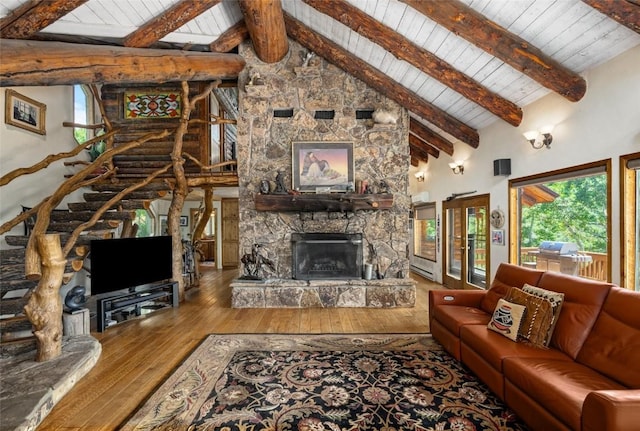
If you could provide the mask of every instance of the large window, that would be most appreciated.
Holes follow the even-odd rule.
[[[436,221],[436,213],[435,202],[414,207],[414,255],[436,262],[436,234],[437,230]]]
[[[640,153],[636,153],[621,157],[620,161],[621,183],[621,248],[622,254],[621,258],[622,262],[621,286],[631,290],[640,291],[640,186]]]
[[[562,170],[510,181],[510,230],[512,242],[511,261],[523,265],[545,270],[556,271],[602,281],[611,280],[610,261],[610,161],[603,161]]]

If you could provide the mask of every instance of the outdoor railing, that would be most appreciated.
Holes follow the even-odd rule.
[[[585,251],[583,252],[579,252],[579,254],[589,256],[591,257],[591,262],[581,263],[579,267],[578,276],[599,281],[607,281],[607,275],[608,259],[606,253],[600,253]],[[529,252],[538,251],[538,247],[523,247],[520,251],[520,265],[536,268],[536,255]]]

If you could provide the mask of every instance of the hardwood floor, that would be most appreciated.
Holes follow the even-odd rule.
[[[416,306],[412,308],[384,309],[232,309],[229,284],[238,274],[237,270],[216,270],[203,267],[199,287],[188,290],[180,307],[161,310],[142,318],[136,319],[111,327],[103,333],[91,333],[102,343],[102,354],[96,366],[72,388],[38,427],[38,431],[48,430],[115,430],[157,386],[161,384],[206,335],[215,333],[428,333],[428,290],[443,288],[417,275],[411,277],[417,281]]]

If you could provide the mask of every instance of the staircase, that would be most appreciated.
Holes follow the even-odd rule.
[[[0,357],[14,356],[35,349],[36,343],[32,325],[24,313],[24,306],[28,303],[29,292],[37,286],[37,281],[25,279],[25,252],[31,230],[35,223],[35,216],[25,221],[25,235],[5,235],[6,244],[20,248],[0,250]],[[121,232],[123,236],[135,235],[135,229],[132,225],[136,210],[148,208],[151,201],[163,196],[169,188],[165,183],[153,183],[131,193],[108,210],[96,224],[80,235],[73,250],[68,254],[65,275],[71,276],[75,272],[82,270],[82,263],[86,257],[91,240],[111,238]],[[69,203],[67,208],[52,211],[47,233],[58,233],[63,247],[72,233],[80,224],[88,221],[103,204],[124,188],[128,184],[107,183],[93,185],[92,191],[83,195],[84,202]]]

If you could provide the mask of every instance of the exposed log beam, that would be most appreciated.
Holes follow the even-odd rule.
[[[30,0],[0,20],[0,38],[19,39],[27,39],[76,8],[85,3],[88,0],[50,0],[46,1],[36,0]]]
[[[411,166],[416,167],[418,167],[421,160],[421,159],[417,157],[413,154],[411,154],[410,157],[410,162]],[[424,160],[426,164],[426,162],[429,160]]]
[[[405,61],[472,101],[486,109],[513,126],[517,126],[522,122],[522,109],[515,104],[492,92],[463,73],[458,71],[449,64],[375,19],[358,8],[349,4],[344,0],[334,0],[330,2],[323,0],[302,0],[315,9],[335,19],[385,49],[397,58]]]
[[[254,49],[259,59],[267,63],[274,63],[280,61],[288,52],[288,42],[282,8],[280,0],[239,0],[239,5],[242,11],[246,25],[252,40]]]
[[[415,148],[432,156],[439,159],[440,151],[431,146],[426,142],[422,140],[417,136],[409,133],[409,142],[410,148]]]
[[[409,146],[409,154],[411,157],[411,159],[415,159],[419,162],[423,162],[428,163],[429,161],[429,154],[428,154],[420,149],[415,147]],[[417,165],[412,165],[415,166],[419,166]]]
[[[354,56],[341,47],[313,31],[289,15],[285,13],[285,21],[288,34],[299,43],[370,86],[407,109],[428,120],[441,129],[471,146],[477,148],[479,144],[479,137],[478,132],[440,109],[426,102],[417,95],[394,81],[379,70],[370,66],[364,61]]]
[[[449,155],[453,155],[454,149],[454,145],[438,134],[436,133],[420,122],[410,117],[410,132],[414,134],[427,143]]]
[[[168,34],[174,31],[214,6],[220,3],[221,0],[181,0],[163,13],[155,17],[124,38],[124,46],[131,47],[145,48],[150,46]]]
[[[3,39],[0,66],[0,87],[9,86],[67,85],[81,83],[140,83],[174,81],[211,81],[217,79],[235,79],[244,67],[245,61],[241,56],[233,54],[225,54],[115,47]]]
[[[227,30],[217,39],[209,45],[210,51],[213,52],[225,53],[230,51],[249,38],[249,31],[244,21],[242,20]]]
[[[640,3],[629,0],[581,0],[585,3],[630,29],[640,34]]]
[[[545,54],[539,49],[530,45],[527,41],[509,32],[498,24],[493,22],[458,0],[441,0],[435,1],[413,0],[400,0],[424,14],[429,18],[515,68],[551,90],[574,102],[580,100],[586,92],[586,84],[585,80]]]

